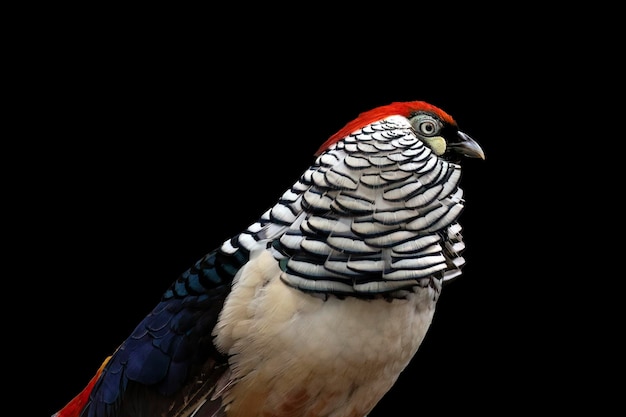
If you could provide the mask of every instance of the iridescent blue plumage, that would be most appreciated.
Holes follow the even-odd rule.
[[[120,408],[142,407],[136,404],[120,403],[127,389],[141,390],[145,396],[153,396],[157,393],[163,398],[178,392],[196,376],[208,360],[213,361],[214,366],[227,361],[215,348],[212,342],[211,331],[215,325],[234,276],[238,270],[247,260],[247,253],[242,250],[229,254],[216,250],[205,256],[180,276],[163,295],[161,300],[120,346],[109,361],[91,394],[89,406],[83,412],[83,417],[106,417],[120,412]]]

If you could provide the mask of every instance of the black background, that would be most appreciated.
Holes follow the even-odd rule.
[[[553,388],[574,374],[556,343],[568,329],[547,290],[560,266],[552,263],[547,224],[557,229],[561,217],[541,214],[555,208],[552,190],[562,182],[563,170],[544,170],[557,164],[559,151],[547,133],[563,96],[554,93],[562,87],[561,71],[539,60],[535,43],[508,36],[505,49],[493,35],[466,37],[459,32],[452,43],[418,33],[412,38],[394,36],[369,40],[360,32],[351,32],[340,44],[306,36],[290,40],[289,30],[249,33],[243,38],[232,38],[232,33],[168,20],[139,25],[100,24],[93,31],[88,20],[70,30],[58,26],[51,37],[36,36],[21,75],[23,92],[15,97],[14,110],[28,109],[28,118],[17,118],[16,166],[7,176],[13,248],[17,250],[18,270],[11,274],[19,328],[29,339],[12,338],[12,347],[29,353],[23,387],[44,378],[32,415],[50,416],[82,389],[102,362],[149,312],[170,283],[200,257],[255,221],[308,168],[319,145],[362,111],[394,101],[425,100],[446,110],[484,148],[486,160],[466,160],[462,182],[467,206],[461,217],[466,245],[464,274],[443,291],[431,329],[417,354],[398,382],[368,417],[424,415],[457,411],[486,413],[537,408],[548,401],[559,408]]]

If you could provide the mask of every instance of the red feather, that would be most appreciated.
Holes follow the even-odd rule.
[[[88,400],[92,390],[95,384],[103,370],[105,366],[111,357],[109,355],[104,361],[96,373],[89,382],[87,386],[75,397],[64,407],[57,413],[52,417],[79,417],[81,412],[85,406]]]
[[[324,142],[315,154],[317,156],[332,145],[351,133],[369,124],[393,115],[398,115],[408,117],[413,113],[421,111],[430,112],[435,114],[446,123],[457,125],[451,116],[439,108],[424,101],[412,101],[410,102],[394,102],[390,104],[378,107],[362,113],[355,119],[348,123],[341,129]]]

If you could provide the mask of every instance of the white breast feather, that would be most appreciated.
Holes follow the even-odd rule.
[[[215,330],[217,347],[230,355],[233,375],[237,382],[226,397],[226,401],[238,399],[229,406],[234,415],[247,416],[242,410],[252,406],[268,410],[277,410],[295,396],[299,396],[304,410],[317,408],[323,416],[336,417],[348,415],[353,409],[365,415],[390,388],[417,350],[431,322],[434,309],[433,297],[429,289],[411,295],[405,300],[386,301],[382,299],[366,300],[350,297],[343,299],[332,297],[325,301],[285,285],[280,279],[281,272],[274,257],[267,250],[254,255],[250,261],[236,276],[232,292],[226,302]],[[323,405],[332,397],[333,401]]]

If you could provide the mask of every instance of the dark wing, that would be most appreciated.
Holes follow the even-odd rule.
[[[203,404],[202,416],[218,416],[221,408],[220,399],[211,400],[214,391],[228,374],[227,358],[215,349],[211,334],[237,271],[247,260],[247,254],[240,250],[229,254],[217,250],[208,254],[180,276],[164,294],[161,301],[143,320],[113,354],[94,387],[81,417],[153,417],[158,416],[181,417],[190,415],[194,409]]]

